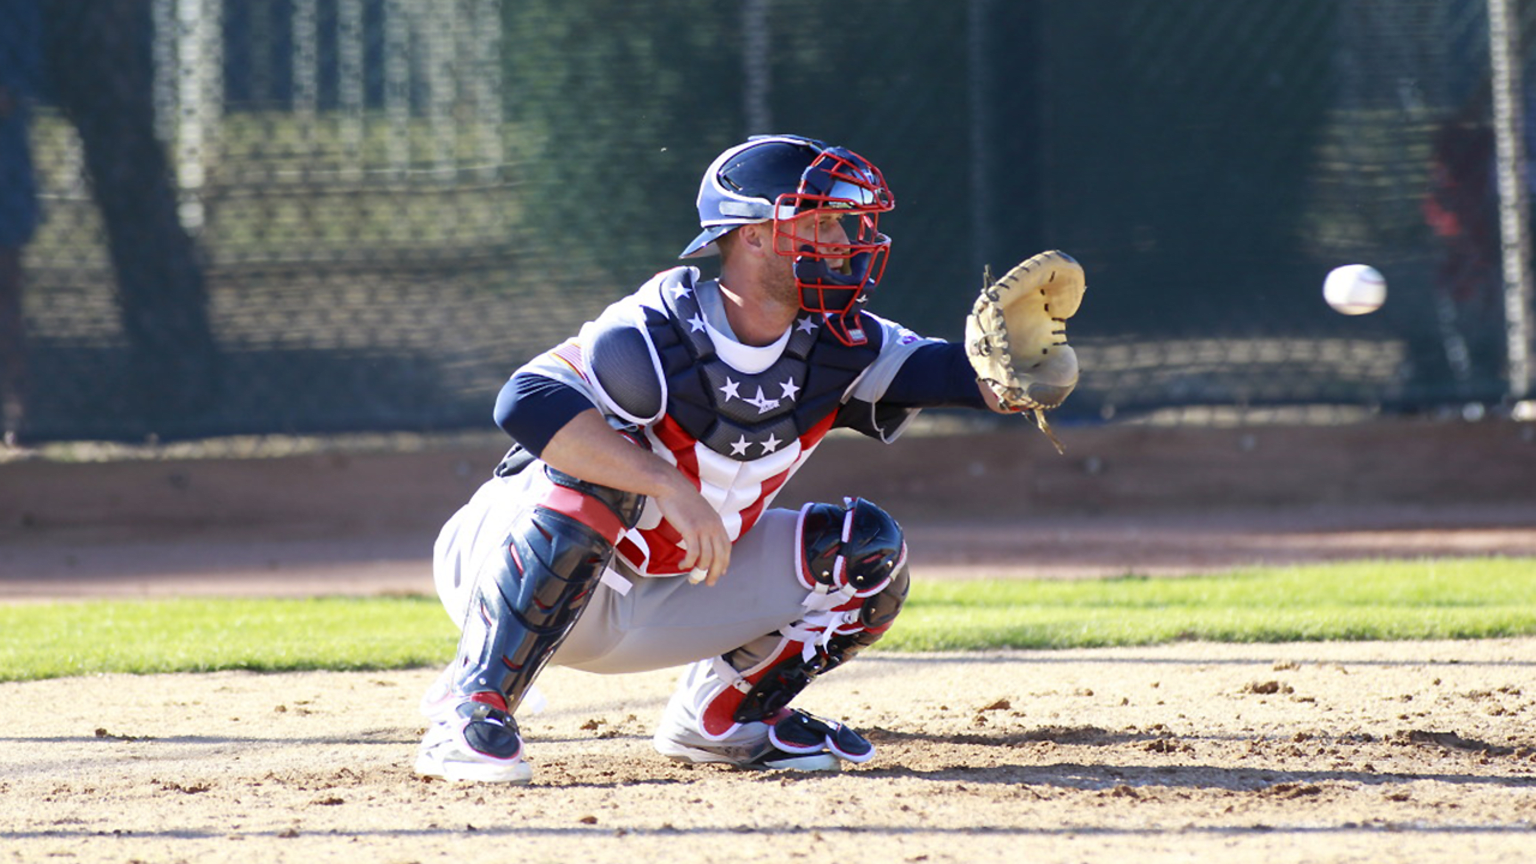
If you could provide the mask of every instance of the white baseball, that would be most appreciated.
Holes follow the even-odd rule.
[[[1329,272],[1323,286],[1323,294],[1326,301],[1335,311],[1347,315],[1364,315],[1375,311],[1385,302],[1387,290],[1386,280],[1380,272],[1373,267],[1363,264],[1351,264],[1338,267]]]

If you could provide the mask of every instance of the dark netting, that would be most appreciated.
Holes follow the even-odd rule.
[[[18,248],[22,289],[0,288],[0,366],[7,410],[34,440],[176,438],[232,434],[458,430],[485,426],[504,377],[673,259],[697,230],[692,204],[700,172],[717,152],[749,133],[791,131],[847,145],[882,166],[899,203],[881,226],[896,239],[890,267],[871,308],[929,334],[958,338],[984,263],[1000,270],[1043,248],[1063,248],[1086,264],[1091,292],[1071,331],[1087,371],[1062,420],[1164,416],[1196,423],[1197,409],[1328,405],[1406,411],[1510,396],[1492,136],[1487,17],[1483,0],[969,0],[965,2],[760,0],[635,3],[630,0],[7,0],[0,35],[0,84],[19,107],[0,117],[0,279]],[[1378,266],[1392,283],[1389,304],[1375,315],[1347,319],[1324,306],[1319,288],[1329,268],[1358,260]],[[1536,35],[1536,3],[1520,3],[1521,32]],[[10,300],[20,296],[24,342]],[[35,171],[18,161],[25,139]]]

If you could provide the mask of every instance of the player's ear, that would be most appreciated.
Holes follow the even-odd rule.
[[[737,236],[739,243],[757,251],[761,251],[771,243],[772,231],[772,222],[743,225],[734,232]]]

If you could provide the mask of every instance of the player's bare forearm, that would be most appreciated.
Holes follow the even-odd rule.
[[[664,517],[680,532],[687,550],[682,567],[706,571],[706,582],[714,585],[729,563],[730,542],[718,513],[702,497],[691,481],[674,466],[655,454],[635,445],[618,434],[595,408],[577,415],[554,435],[539,457],[555,469],[591,483],[641,494],[656,503]]]
[[[655,455],[627,441],[613,429],[596,409],[590,409],[579,414],[553,435],[539,457],[558,470],[587,482],[653,497],[663,493],[673,484],[687,482],[674,467]]]

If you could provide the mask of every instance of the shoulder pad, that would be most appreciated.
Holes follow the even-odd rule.
[[[643,323],[621,319],[617,316],[605,315],[598,319],[585,356],[591,379],[603,399],[629,422],[647,425],[659,419],[666,405],[666,388],[658,356]]]

